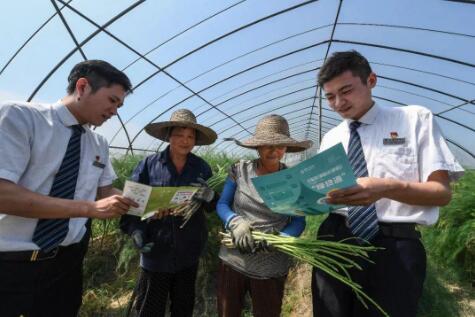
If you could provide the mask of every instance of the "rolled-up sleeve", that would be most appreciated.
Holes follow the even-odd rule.
[[[432,173],[439,170],[445,170],[449,172],[451,180],[455,180],[459,178],[463,175],[464,170],[454,157],[447,144],[434,117],[430,111],[425,111],[419,114],[420,123],[418,126],[418,160],[420,180],[421,181],[425,182]]]
[[[27,167],[30,159],[31,151],[31,141],[30,137],[33,132],[33,124],[27,114],[13,104],[0,104],[0,148],[2,153],[0,156],[0,178],[8,180],[17,183]]]

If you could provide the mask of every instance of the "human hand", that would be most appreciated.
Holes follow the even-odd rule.
[[[144,236],[143,231],[139,230],[135,230],[131,235],[131,237],[135,247],[141,252],[143,253],[147,253],[151,251],[152,247],[154,246],[154,242],[152,242],[144,243]]]
[[[156,210],[154,215],[149,219],[154,220],[159,220],[164,218],[170,215],[173,215],[174,209],[168,208],[160,208]]]
[[[215,196],[215,191],[208,187],[208,183],[201,178],[196,179],[199,183],[197,184],[193,183],[192,186],[199,187],[198,191],[193,195],[192,200],[198,201],[199,202],[203,202],[210,203],[213,199]]]
[[[199,202],[203,202],[210,203],[213,199],[215,196],[215,191],[208,187],[203,186],[198,189],[198,191],[193,195],[192,199]]]
[[[232,239],[234,244],[238,249],[242,253],[251,253],[255,247],[253,238],[251,232],[251,226],[244,218],[240,216],[236,216],[230,221],[228,226],[231,234]]]
[[[330,191],[327,195],[326,200],[328,204],[339,204],[353,206],[361,206],[370,205],[384,197],[385,193],[390,187],[390,179],[367,177],[362,177],[357,179],[357,185],[347,188]]]
[[[115,218],[127,213],[130,207],[138,207],[138,204],[129,198],[121,195],[113,195],[108,197],[92,202],[88,205],[87,217],[100,219],[104,219]]]
[[[272,245],[267,242],[268,241],[264,239],[262,240],[255,241],[255,244],[253,250],[252,248],[252,253],[261,252],[271,252],[275,250],[275,249]]]

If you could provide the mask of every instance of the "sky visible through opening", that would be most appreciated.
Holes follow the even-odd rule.
[[[322,135],[342,120],[330,110],[315,81],[321,63],[334,51],[356,49],[368,58],[379,79],[373,94],[378,103],[390,106],[421,105],[431,109],[451,148],[463,165],[475,168],[475,38],[475,4],[466,1],[352,0],[288,1],[175,1],[75,0],[30,1],[4,1],[0,15],[2,26],[0,30],[0,101],[15,99],[43,102],[54,102],[65,95],[67,75],[74,64],[85,59],[103,59],[126,72],[136,88],[119,112],[120,116],[110,120],[96,130],[107,138],[114,153],[155,151],[166,146],[142,130],[147,123],[168,120],[173,110],[186,107],[196,114],[199,122],[216,130],[219,137],[215,144],[206,148],[237,155],[244,155],[252,152],[222,139],[232,137],[242,140],[250,136],[258,120],[268,113],[278,113],[288,118],[293,138],[314,140],[315,145],[306,155],[316,153]]]

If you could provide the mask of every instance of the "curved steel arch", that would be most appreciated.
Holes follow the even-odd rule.
[[[225,78],[206,87],[202,89],[197,92],[199,94],[219,84],[237,76],[248,71],[253,69],[267,64],[271,62],[297,53],[318,46],[329,41],[323,41],[323,42],[304,47],[271,59],[253,66]],[[184,102],[190,99],[193,96],[188,96],[173,105],[159,115],[155,117],[148,122],[150,123],[158,118],[166,112],[174,108]],[[138,137],[138,135],[144,131],[144,127],[133,137],[132,142]]]
[[[319,1],[317,0],[307,1],[298,4],[262,17],[222,35],[200,46],[189,51],[184,55],[180,56],[169,64],[162,68],[155,64],[158,72],[162,72],[174,80],[179,84],[176,89],[183,87],[193,94],[183,100],[187,100],[195,96],[206,102],[203,106],[209,106],[209,108],[199,113],[198,116],[203,115],[213,109],[217,110],[225,115],[226,119],[238,124],[231,127],[240,127],[240,133],[245,132],[249,133],[251,128],[244,124],[247,120],[240,122],[232,117],[238,113],[229,114],[219,110],[219,107],[225,107],[227,103],[248,93],[274,85],[279,82],[286,80],[286,78],[277,79],[229,96],[215,105],[213,99],[211,102],[201,97],[202,90],[195,92],[185,85],[189,82],[205,75],[205,74],[226,64],[248,55],[256,51],[293,37],[310,32],[314,30],[332,26],[332,32],[329,39],[313,46],[328,44],[325,57],[327,57],[331,49],[332,43],[341,43],[353,45],[361,45],[381,49],[385,49],[423,56],[430,59],[441,60],[473,68],[475,64],[464,61],[420,51],[368,42],[361,42],[336,39],[334,37],[336,27],[345,25],[352,26],[361,26],[382,27],[433,32],[454,36],[464,37],[474,39],[475,35],[470,34],[445,31],[420,27],[414,27],[406,25],[399,25],[367,23],[338,22],[338,17],[344,0],[339,0],[338,10],[333,24],[316,27],[295,34],[235,57],[225,62],[215,66],[185,82],[181,82],[165,71],[166,68],[184,59],[205,47],[252,26],[269,19],[273,19],[288,11]],[[430,97],[424,93],[420,94],[407,91],[395,88],[380,86],[380,87],[393,90],[428,99],[448,106],[448,108],[433,114],[434,116],[455,124],[464,129],[474,132],[474,130],[471,126],[445,116],[444,114],[451,111],[459,110],[472,115],[475,113],[470,111],[467,107],[462,108],[463,106],[475,104],[474,98],[463,98],[447,91],[442,91],[430,86],[408,81],[395,77],[385,77],[382,71],[381,78],[412,87],[416,87],[425,92],[434,92],[461,102],[457,104],[452,104]],[[292,85],[281,88],[291,91],[278,97],[267,98],[261,103],[254,106],[258,107],[266,104],[270,104],[281,98],[304,91],[307,89],[315,88],[315,92],[308,116],[307,125],[307,133],[310,133],[314,126],[319,128],[318,138],[320,139],[323,131],[323,125],[326,124],[332,125],[327,120],[335,121],[339,120],[330,116],[325,116],[331,119],[325,120],[324,112],[332,110],[324,107],[323,102],[324,99],[321,92],[321,87],[316,86],[303,88],[299,87],[289,90]],[[93,33],[82,42],[78,43],[64,18],[59,11],[65,7],[70,7],[69,4],[72,0],[65,2],[65,0],[56,0],[64,5],[60,10],[56,5],[55,0],[51,0],[64,24],[74,41],[76,46],[74,52],[69,54],[47,75],[29,98],[30,101],[44,84],[59,67],[78,50],[85,59],[86,57],[81,47],[101,32],[107,33],[106,27],[125,15],[127,9],[121,12],[102,26],[98,26],[99,30]],[[373,62],[374,64],[400,68],[442,77],[448,79],[454,80],[475,86],[475,83],[444,75],[422,70],[418,70],[400,65],[395,65]],[[167,42],[173,41],[177,37],[199,24],[204,23],[215,16],[242,3],[244,1],[238,1],[184,30],[167,40]],[[14,55],[0,71],[0,76],[15,58],[15,57],[27,44],[53,17],[50,17],[19,49]],[[134,146],[134,142],[141,132],[137,133],[132,140],[128,134],[126,123],[119,117],[120,123],[126,134],[128,141],[130,151]],[[395,100],[390,93],[378,96],[374,96],[375,99],[384,100],[399,105],[405,105],[399,100]],[[246,69],[238,72],[215,83],[216,86],[226,81],[234,78],[251,69]],[[125,67],[127,68],[137,61],[141,59],[148,61],[146,57],[137,52],[126,43],[122,43],[133,52],[138,53],[140,57]],[[265,64],[271,63],[279,59],[278,57],[266,60]],[[316,125],[311,126],[312,121],[315,116],[317,116],[318,121]],[[312,73],[318,71],[318,67],[305,72]],[[141,82],[137,88],[152,77],[148,76],[145,80]],[[462,149],[474,157],[474,154],[468,149]],[[144,1],[138,1],[131,6],[136,6]],[[141,110],[143,111],[151,104],[148,104]],[[275,111],[283,107],[273,107]],[[461,0],[452,0],[458,2],[466,2]],[[298,118],[307,115],[307,114],[298,116]],[[173,108],[173,106],[167,109],[167,111]],[[162,42],[157,48],[164,44]],[[446,139],[452,143],[453,140]],[[150,54],[149,50],[145,55]],[[209,86],[205,89],[213,88]],[[120,133],[120,128],[116,134]],[[284,55],[283,58],[290,55]],[[260,65],[254,65],[256,68]],[[266,94],[272,94],[268,91]],[[301,47],[298,51],[302,51]],[[318,97],[318,105],[316,102]],[[318,108],[318,112],[314,110]],[[289,77],[298,75],[286,76]]]
[[[83,46],[100,33],[104,29],[108,26],[112,24],[123,16],[131,11],[146,0],[139,0],[130,6],[102,25],[101,28],[92,33],[85,39],[79,44],[79,48]],[[72,55],[78,51],[78,46],[72,50],[56,65],[53,68],[47,75],[34,90],[28,99],[30,102],[36,94],[42,87],[46,82]]]
[[[305,65],[318,61],[319,60],[315,60],[313,61],[307,62],[299,64],[271,74],[262,77],[252,81],[233,89],[226,92],[210,100],[214,101],[234,91],[246,86],[250,84],[283,72]],[[181,87],[182,86],[178,86],[169,90],[165,93],[156,98],[143,107],[133,115],[125,122],[126,124],[159,100],[167,95],[172,92]],[[111,144],[120,131],[119,129],[114,135],[111,140]],[[297,73],[297,75],[301,74],[302,73]],[[287,77],[293,77],[291,76],[293,75],[289,76]],[[205,104],[203,102],[203,104],[201,106]]]
[[[127,48],[131,51],[139,56],[153,66],[160,72],[165,74],[165,75],[173,80],[192,93],[192,95],[197,97],[203,100],[213,108],[220,112],[230,119],[235,120],[229,116],[224,112],[217,108],[198,93],[183,83],[175,77],[165,70],[165,68],[162,68],[147,58],[142,54],[123,41],[118,38],[114,35],[105,29],[102,29],[102,31]],[[73,10],[77,14],[95,26],[100,29],[102,27],[77,10],[68,5],[67,5],[69,9]],[[130,149],[132,152],[132,142],[136,139],[135,138],[129,143]],[[56,0],[61,1],[63,0]]]
[[[58,14],[57,12],[46,19],[46,21],[41,24],[27,39],[15,52],[9,59],[5,65],[4,65],[0,71],[0,77],[5,70],[16,57],[31,40]],[[60,11],[64,9],[65,5],[64,5],[59,9]],[[68,4],[72,2],[74,0],[68,0]]]

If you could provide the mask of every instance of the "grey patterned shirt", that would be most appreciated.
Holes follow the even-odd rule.
[[[237,185],[232,208],[235,213],[247,220],[254,229],[263,232],[281,231],[290,221],[290,217],[274,213],[266,206],[253,185],[251,178],[257,177],[256,171],[257,165],[257,160],[242,160],[233,165],[229,173],[229,177],[234,180]],[[290,257],[278,251],[268,252],[259,252],[255,254],[242,254],[236,249],[229,249],[222,246],[219,253],[219,258],[234,269],[250,277],[262,279],[283,276],[287,274],[291,263]]]

